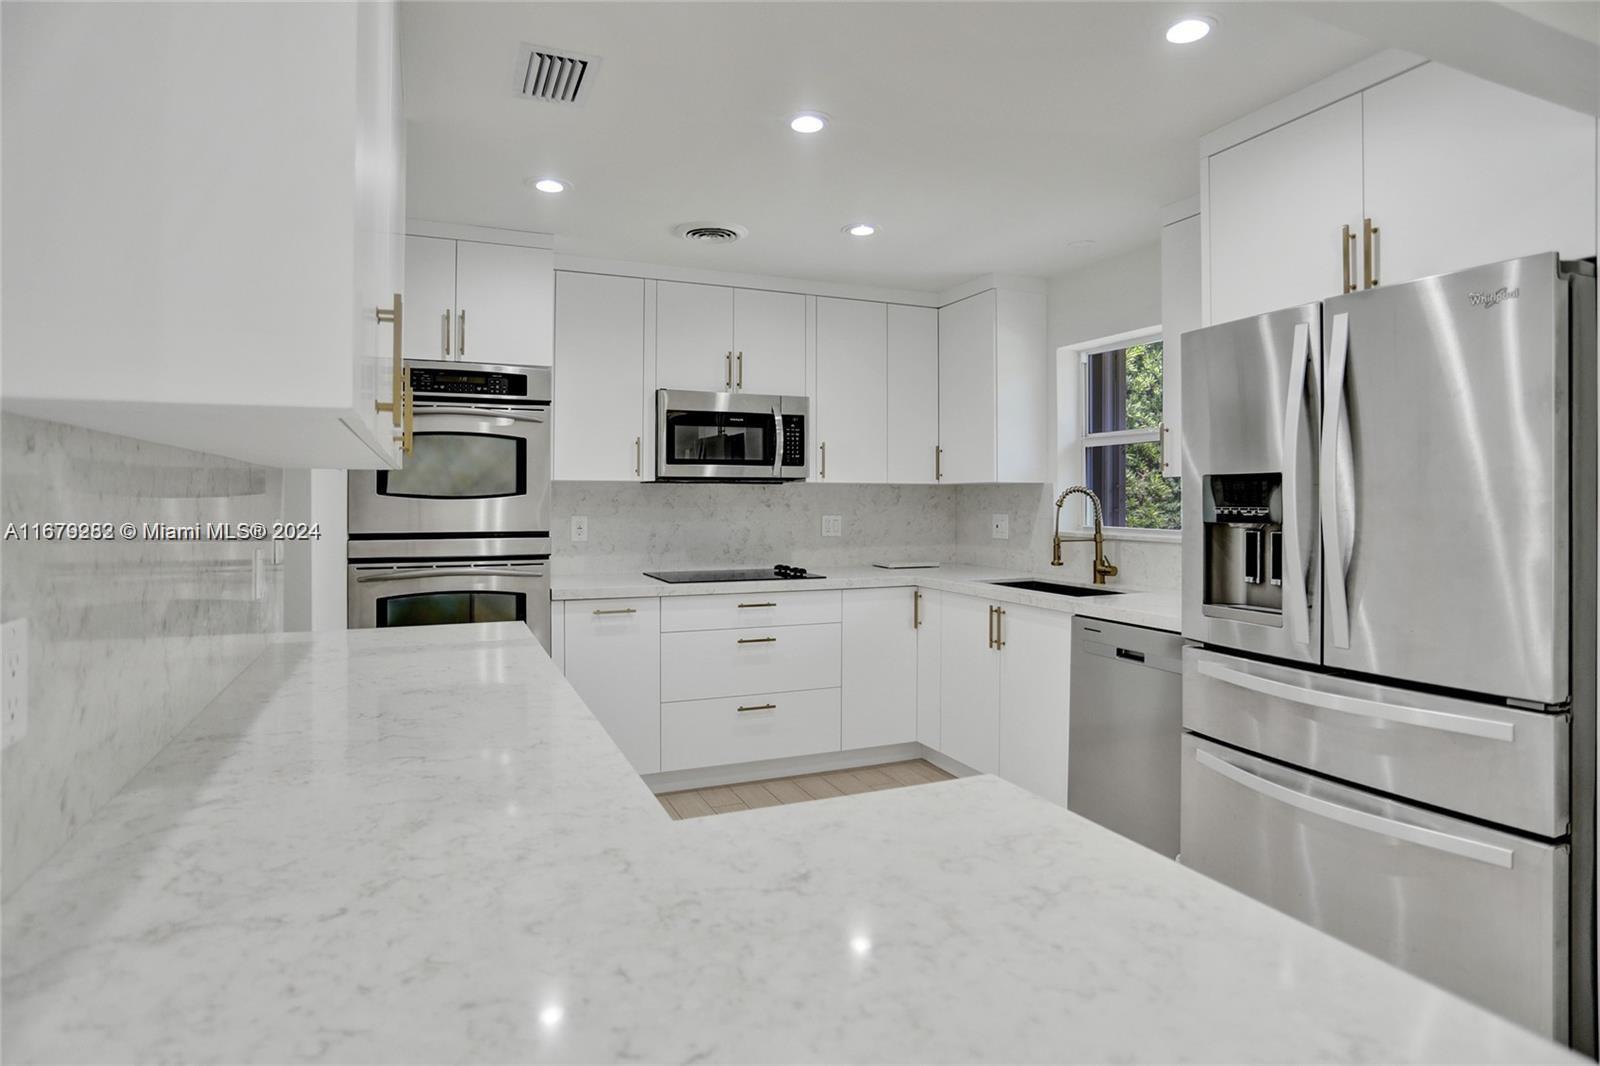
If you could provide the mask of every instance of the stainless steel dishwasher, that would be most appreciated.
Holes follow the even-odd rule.
[[[1080,617],[1074,620],[1071,668],[1068,809],[1172,858],[1179,851],[1182,712],[1182,638],[1174,633]]]

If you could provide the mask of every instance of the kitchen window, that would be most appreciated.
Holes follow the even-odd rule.
[[[1104,526],[1151,530],[1176,530],[1180,528],[1180,479],[1163,475],[1162,460],[1163,405],[1163,341],[1157,333],[1082,352],[1082,437],[1085,483],[1101,498]],[[1085,525],[1093,523],[1086,513]]]

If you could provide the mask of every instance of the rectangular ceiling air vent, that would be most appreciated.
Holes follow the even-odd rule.
[[[578,104],[585,100],[598,58],[524,43],[520,47],[515,77],[518,94],[526,98],[558,104]]]

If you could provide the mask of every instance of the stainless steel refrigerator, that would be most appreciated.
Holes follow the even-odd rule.
[[[1594,1050],[1595,484],[1595,266],[1544,254],[1344,296],[1185,334],[1183,389],[1184,660],[1181,861],[1192,867],[1550,1037]]]

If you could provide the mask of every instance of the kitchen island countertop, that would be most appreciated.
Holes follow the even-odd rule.
[[[673,823],[521,623],[282,636],[4,905],[5,1061],[1007,1061],[1576,1061],[1564,1050],[992,776]]]

